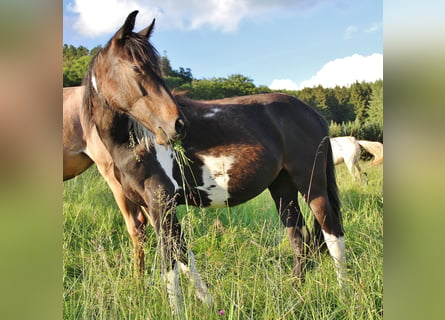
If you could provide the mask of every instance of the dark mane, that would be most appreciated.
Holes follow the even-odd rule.
[[[96,95],[95,91],[92,85],[92,70],[97,58],[99,53],[102,49],[101,50],[97,52],[90,62],[88,70],[86,75],[83,80],[83,84],[85,88],[84,90],[82,114],[87,117],[91,120],[92,114],[93,100]]]
[[[133,33],[131,37],[126,38],[124,45],[128,55],[133,62],[137,62],[141,68],[148,72],[152,72],[159,77],[162,78],[161,70],[160,65],[160,57],[157,51],[147,38],[137,33]]]

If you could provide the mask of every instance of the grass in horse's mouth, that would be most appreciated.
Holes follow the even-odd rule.
[[[188,157],[187,159],[186,153],[181,140],[177,140],[173,142],[172,146],[174,151],[173,152],[176,161],[179,167],[182,178],[182,181],[184,185],[185,180],[185,176],[184,171],[185,167],[190,167],[189,163],[190,161]]]
[[[183,147],[182,142],[181,140],[176,140],[178,141],[173,142],[172,147],[174,156],[179,168],[181,174],[182,186],[184,192],[185,204],[187,212],[189,211],[189,206],[186,194],[185,195],[186,189],[187,191],[186,186],[187,180],[185,176],[185,168],[188,167],[192,178],[195,185],[198,185],[197,181],[194,175],[190,165],[191,160],[187,157],[185,148]]]

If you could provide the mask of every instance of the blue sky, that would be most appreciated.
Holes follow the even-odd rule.
[[[351,84],[356,81],[372,81],[383,78],[383,37],[382,32],[383,2],[376,0],[179,0],[63,0],[64,20],[63,40],[65,44],[82,45],[90,49],[99,44],[104,45],[120,26],[131,11],[139,10],[135,31],[139,31],[156,18],[156,28],[151,40],[161,54],[166,53],[171,62],[173,68],[190,68],[194,78],[226,77],[232,74],[239,73],[251,78],[256,85],[264,85],[279,89],[300,89],[306,86],[312,87],[320,84],[326,87]]]

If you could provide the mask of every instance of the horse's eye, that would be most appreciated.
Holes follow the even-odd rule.
[[[138,66],[134,65],[133,67],[132,65],[132,69],[138,74],[142,74],[142,73]]]

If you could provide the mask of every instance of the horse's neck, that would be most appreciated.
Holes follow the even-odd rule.
[[[115,148],[124,144],[128,145],[129,143],[128,116],[118,113],[114,111],[103,103],[97,103],[93,106],[92,113],[92,118],[93,122],[97,129],[99,135],[101,139],[108,151],[112,154]]]
[[[98,105],[94,107],[93,116],[94,122],[100,138],[109,152],[115,160],[119,158],[124,158],[129,155],[133,156],[138,153],[137,159],[147,152],[152,152],[152,147],[154,143],[154,138],[153,134],[137,122],[133,120],[126,115],[115,112],[105,105]]]

